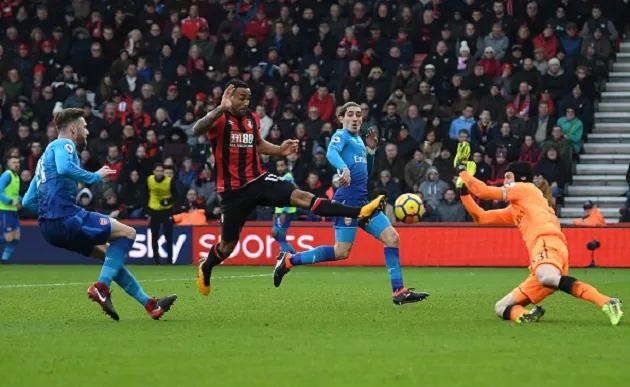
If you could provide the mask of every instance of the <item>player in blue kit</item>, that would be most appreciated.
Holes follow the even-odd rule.
[[[340,120],[344,127],[336,131],[332,137],[328,148],[327,157],[330,163],[339,171],[341,187],[334,194],[333,200],[346,205],[360,206],[368,202],[368,177],[374,161],[374,156],[378,140],[375,132],[371,129],[366,138],[367,148],[358,133],[362,122],[360,105],[349,102],[342,106]],[[322,262],[347,259],[350,254],[356,235],[358,224],[356,220],[349,218],[335,218],[335,246],[321,246],[311,250],[295,254],[282,252],[278,255],[274,275],[274,286],[279,287],[283,278],[293,266],[306,265]],[[421,301],[429,295],[426,293],[413,291],[404,287],[399,257],[399,236],[385,215],[381,212],[372,217],[369,223],[365,225],[364,230],[384,243],[385,264],[388,270],[393,293],[393,302],[399,305]]]
[[[173,295],[158,299],[149,297],[124,264],[135,240],[136,230],[105,215],[86,211],[74,203],[78,180],[87,184],[97,183],[116,172],[106,166],[94,173],[80,169],[77,148],[86,146],[88,133],[82,109],[64,109],[54,115],[54,122],[58,132],[58,138],[50,143],[41,157],[36,167],[35,175],[23,200],[23,205],[31,211],[40,214],[38,220],[40,229],[46,241],[55,246],[104,261],[98,281],[87,289],[89,298],[100,305],[105,314],[118,321],[119,317],[112,303],[110,287],[113,280],[128,294],[142,304],[151,317],[157,320],[169,310],[177,298]]]
[[[295,253],[295,250],[291,244],[287,241],[286,236],[291,223],[297,211],[295,207],[277,207],[274,216],[274,223],[272,229],[272,236],[277,241],[280,246],[280,252],[286,252]],[[276,172],[282,179],[294,183],[293,175],[288,170],[287,162],[284,158],[276,161]]]

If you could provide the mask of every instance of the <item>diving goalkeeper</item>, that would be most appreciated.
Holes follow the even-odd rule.
[[[566,239],[560,228],[559,220],[544,198],[541,191],[532,183],[533,177],[530,164],[524,161],[512,162],[506,167],[504,187],[490,187],[473,177],[477,165],[470,160],[470,145],[464,142],[459,144],[454,164],[459,175],[457,186],[464,205],[476,223],[486,225],[516,225],[522,235],[530,256],[530,276],[510,293],[496,303],[495,310],[498,317],[520,323],[536,322],[546,313],[540,304],[529,310],[524,307],[530,304],[539,304],[548,296],[559,290],[581,299],[595,303],[606,313],[613,325],[618,325],[623,315],[621,301],[602,294],[592,286],[568,275],[568,249]],[[509,202],[509,206],[504,209],[485,211],[478,206],[471,197],[470,193],[483,200],[495,200]]]

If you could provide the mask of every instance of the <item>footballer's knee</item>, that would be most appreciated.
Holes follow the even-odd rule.
[[[279,235],[279,233],[275,231],[272,231],[272,236],[275,240]]]
[[[226,257],[229,257],[232,253],[236,247],[237,241],[221,241],[219,245],[219,249],[222,255]]]
[[[507,306],[504,302],[503,304],[503,300],[500,300],[496,302],[495,307],[495,312],[497,316],[497,317],[502,318],[504,312],[507,307]]]
[[[111,223],[111,232],[110,239],[115,240],[115,239],[126,238],[134,240],[136,239],[136,230],[132,227],[124,224],[114,219],[110,219]]]
[[[561,277],[562,277],[560,272],[555,266],[549,265],[542,265],[537,268],[536,272],[536,276],[539,283],[543,286],[548,288],[557,289],[559,285]]]
[[[335,255],[335,260],[344,260],[348,258],[352,249],[352,244],[346,243],[336,243],[334,247]]]
[[[380,238],[383,243],[386,247],[398,248],[399,246],[400,238],[398,232],[391,226],[389,226],[382,232]]]

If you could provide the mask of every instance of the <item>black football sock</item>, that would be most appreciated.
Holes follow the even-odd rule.
[[[206,270],[211,270],[213,267],[218,265],[228,257],[224,256],[220,250],[220,243],[216,244],[211,248],[206,261],[209,264],[205,265]]]
[[[334,216],[339,217],[358,218],[362,207],[354,207],[343,205],[343,204],[326,199],[315,197],[312,198],[309,209],[313,213],[323,217]]]

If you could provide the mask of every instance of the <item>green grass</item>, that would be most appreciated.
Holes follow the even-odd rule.
[[[385,268],[297,268],[287,276],[281,288],[274,289],[269,268],[220,267],[214,271],[213,292],[208,299],[198,294],[193,280],[197,272],[189,267],[131,267],[148,293],[158,295],[177,293],[180,299],[162,321],[154,321],[116,286],[112,297],[122,320],[118,323],[108,319],[86,296],[86,289],[99,273],[97,266],[1,266],[0,271],[0,386],[83,386],[94,385],[147,386],[406,386],[593,386],[613,382],[618,386],[630,385],[630,371],[627,366],[630,356],[629,324],[612,327],[604,314],[595,305],[558,293],[544,302],[547,312],[542,322],[521,327],[494,317],[494,303],[527,276],[527,269],[471,269],[405,268],[405,284],[432,293],[430,298],[421,303],[399,307],[392,304]],[[630,270],[574,269],[572,275],[589,282],[606,293],[630,300]],[[18,284],[73,284],[48,287],[10,287]]]

